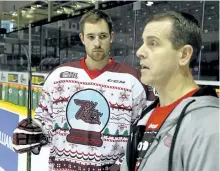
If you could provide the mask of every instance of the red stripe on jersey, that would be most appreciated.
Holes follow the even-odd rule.
[[[83,57],[80,62],[81,66],[86,72],[91,79],[95,79],[96,78],[103,73],[109,69],[114,63],[114,59],[112,58],[109,59],[109,62],[103,69],[99,70],[89,70],[85,62],[86,57]]]

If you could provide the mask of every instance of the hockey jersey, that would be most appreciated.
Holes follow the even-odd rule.
[[[64,64],[57,68],[50,74],[45,82],[39,104],[35,112],[35,118],[41,120],[44,133],[49,136],[51,147],[49,161],[49,171],[67,170],[72,171],[98,171],[109,170],[109,167],[113,165],[120,156],[125,153],[126,146],[130,132],[130,127],[132,123],[141,113],[146,106],[146,94],[142,85],[138,80],[138,71],[125,64],[114,62],[114,58],[102,71],[98,71],[94,75],[87,69],[84,57],[79,61]]]

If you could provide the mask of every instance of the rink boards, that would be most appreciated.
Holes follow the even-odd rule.
[[[20,109],[20,107],[16,107],[18,112],[15,111],[16,108],[11,105],[8,111],[8,105],[10,104],[6,104],[1,101],[0,102],[0,171],[26,171],[26,165],[27,161],[26,154],[18,154],[13,151],[12,142],[12,140],[11,140],[14,128],[16,127],[19,121],[25,118],[24,112],[25,110],[24,109]],[[44,171],[48,170],[49,149],[48,146],[47,148],[43,148],[40,154],[41,155],[32,155],[32,164],[31,162],[32,167],[31,171],[37,171],[41,170]],[[23,115],[21,114],[19,113],[23,113]],[[12,110],[10,110],[11,107]]]

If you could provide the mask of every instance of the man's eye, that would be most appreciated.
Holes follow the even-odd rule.
[[[155,41],[151,41],[149,45],[152,47],[153,47],[157,46],[157,42]]]
[[[104,39],[107,38],[107,35],[102,35],[101,34],[100,39]]]
[[[92,40],[94,39],[94,36],[88,36],[89,39]]]

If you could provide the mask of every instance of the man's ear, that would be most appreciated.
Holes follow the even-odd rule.
[[[79,36],[81,40],[81,41],[84,45],[84,37],[83,33],[80,33]]]
[[[111,38],[110,43],[112,43],[114,38],[114,32],[111,32]]]
[[[179,58],[179,64],[180,66],[184,66],[188,65],[190,61],[193,54],[193,47],[190,45],[186,45],[181,48],[181,52]]]

